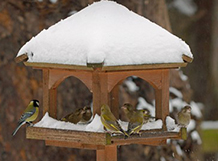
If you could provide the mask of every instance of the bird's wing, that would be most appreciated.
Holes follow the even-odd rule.
[[[22,115],[19,121],[19,123],[24,122],[26,119],[30,117],[36,112],[36,108],[33,107],[33,108],[29,110],[30,111],[24,110],[27,111],[23,114]]]

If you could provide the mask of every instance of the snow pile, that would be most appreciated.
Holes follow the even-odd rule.
[[[203,121],[201,124],[201,128],[205,130],[206,129],[218,129],[218,121]]]
[[[182,54],[184,54],[192,58],[193,57],[189,47],[186,43],[166,30],[145,18],[129,10],[125,7],[112,1],[100,1],[88,6],[82,10],[48,28],[41,31],[38,35],[34,37],[21,48],[17,56],[27,53],[28,57],[28,62],[53,63],[75,65],[81,65],[85,66],[89,63],[104,63],[104,66],[125,65],[163,63],[183,63]]]
[[[36,127],[40,127],[56,129],[74,130],[78,131],[82,131],[99,132],[104,132],[104,129],[100,119],[100,116],[96,114],[94,118],[91,123],[87,124],[75,124],[54,119],[50,117],[48,113],[45,113],[44,117],[37,123],[33,126]],[[158,121],[150,122],[148,123],[143,125],[142,130],[161,129],[162,127],[162,120],[156,120]],[[124,130],[127,130],[128,124],[128,122],[123,122],[125,121],[118,120],[119,123]]]
[[[72,130],[72,129],[80,131],[84,131],[86,129],[86,125],[73,124],[68,122],[61,121],[57,121],[57,120],[50,117],[48,113],[45,113],[44,117],[40,120],[42,121],[40,121],[33,126],[36,127],[41,127],[48,128],[59,129]]]

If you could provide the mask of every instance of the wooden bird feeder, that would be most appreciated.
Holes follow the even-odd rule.
[[[84,83],[93,94],[93,113],[100,115],[100,108],[102,104],[109,104],[114,115],[118,118],[119,105],[118,98],[118,87],[120,82],[130,76],[137,76],[151,84],[155,91],[155,117],[158,119],[162,119],[164,125],[162,129],[143,131],[141,136],[133,135],[125,140],[122,136],[111,136],[107,133],[102,133],[82,131],[66,130],[35,127],[27,127],[26,136],[29,139],[33,139],[44,140],[46,145],[64,147],[87,149],[92,149],[96,150],[97,156],[96,160],[101,161],[117,160],[117,146],[120,145],[136,144],[155,145],[160,145],[165,144],[167,139],[185,139],[186,135],[186,129],[183,129],[179,132],[171,132],[167,131],[165,123],[166,116],[169,115],[169,70],[185,66],[192,61],[191,57],[181,53],[181,58],[182,62],[158,63],[137,64],[117,65],[106,65],[103,63],[88,63],[84,65],[65,64],[53,62],[37,62],[31,61],[28,52],[17,56],[15,60],[19,62],[23,61],[25,65],[37,69],[41,69],[43,73],[43,113],[44,115],[47,111],[51,117],[56,118],[57,116],[57,88],[63,80],[70,76],[74,76]],[[97,2],[100,3],[114,3],[112,2]]]

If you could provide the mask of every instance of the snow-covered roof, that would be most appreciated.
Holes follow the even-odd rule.
[[[71,16],[42,31],[23,46],[18,53],[17,57],[27,54],[28,58],[27,62],[32,63],[39,63],[60,64],[86,66],[90,63],[97,64],[99,63],[105,66],[137,65],[150,64],[180,63],[184,63],[182,56],[185,55],[190,58],[194,58],[188,45],[183,41],[166,30],[145,18],[131,11],[125,7],[112,1],[100,1],[92,4]]]

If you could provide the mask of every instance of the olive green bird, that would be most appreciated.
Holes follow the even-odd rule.
[[[85,112],[84,112],[80,121],[82,123],[88,123],[90,120],[92,116],[92,111],[90,106],[84,106],[83,109]]]
[[[128,134],[123,130],[115,117],[111,111],[109,106],[104,104],[104,105],[101,106],[101,121],[105,128],[110,131],[115,133],[119,133],[125,135],[125,137],[128,137]]]
[[[178,124],[183,127],[187,127],[190,122],[191,118],[191,107],[187,105],[186,106],[182,108],[180,112],[178,114]]]
[[[18,122],[18,125],[14,132],[11,134],[14,136],[16,134],[20,127],[26,123],[30,125],[32,125],[32,122],[38,117],[39,111],[39,101],[37,100],[31,100],[29,104],[25,110],[24,111],[24,112]]]
[[[141,129],[143,125],[144,121],[144,117],[143,110],[138,110],[134,112],[133,112],[131,117],[130,118],[130,122],[129,120],[127,134],[130,135],[134,133],[140,134],[139,133],[139,132]]]
[[[77,109],[71,113],[62,118],[61,117],[61,121],[70,122],[76,124],[82,119],[83,115],[85,112],[83,109],[84,108],[80,108],[78,109]]]
[[[125,114],[128,121],[130,121],[130,119],[135,111],[133,107],[130,103],[126,103],[121,107],[124,112],[124,114]]]
[[[143,113],[143,123],[145,123],[149,122],[150,119],[154,119],[155,118],[151,116],[149,110],[145,109],[138,110],[134,110],[133,106],[129,103],[125,103],[121,108],[122,108],[129,122],[130,120],[130,119],[134,113],[138,111],[142,111]]]

